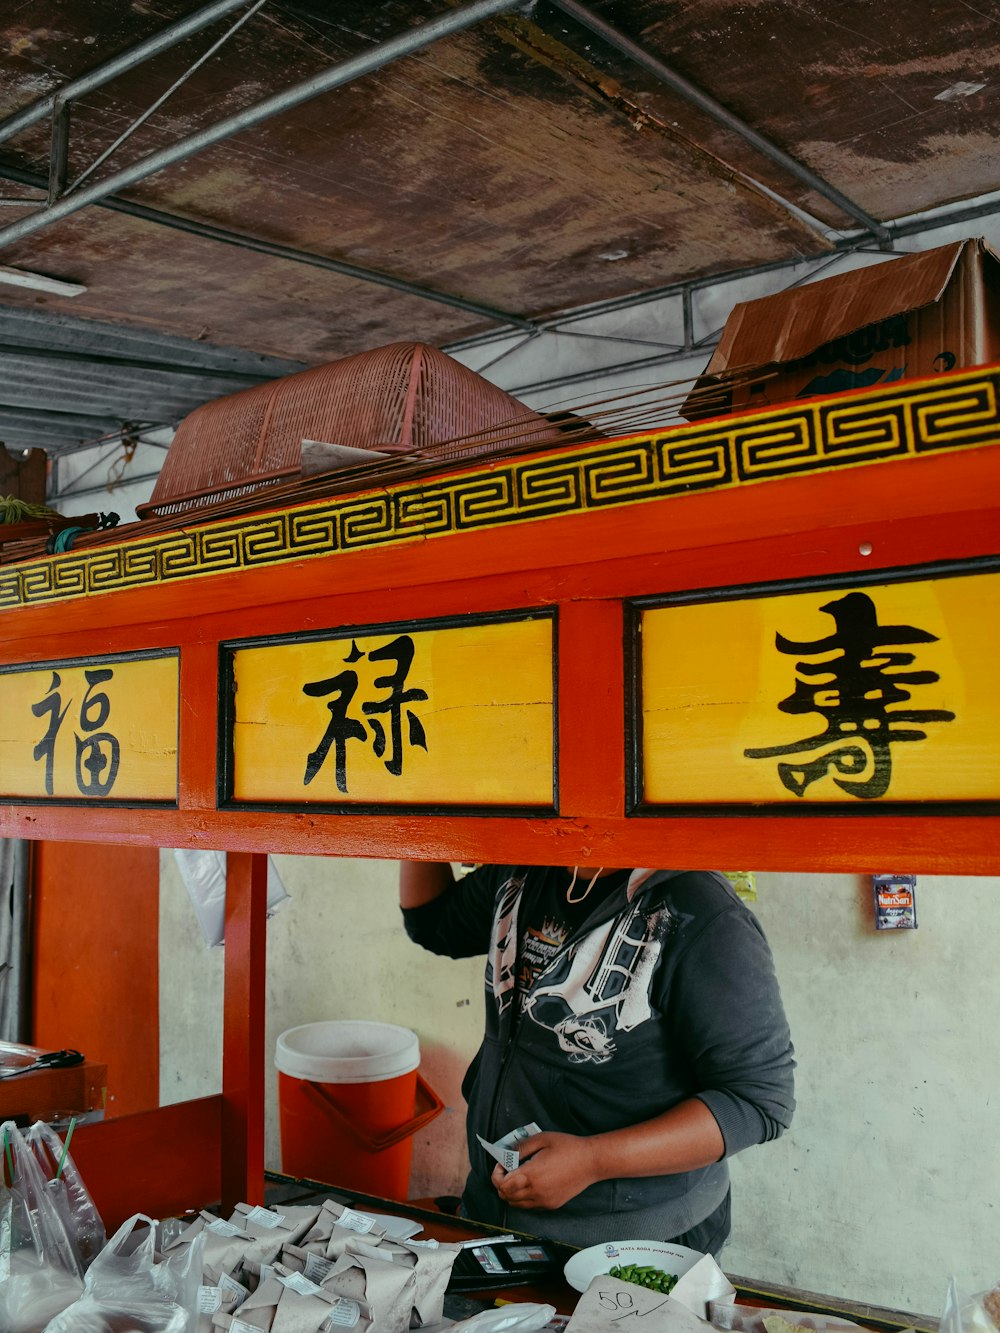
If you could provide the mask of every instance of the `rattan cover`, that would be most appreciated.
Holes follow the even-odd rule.
[[[197,408],[180,423],[144,514],[168,515],[245,494],[299,475],[302,439],[380,451],[400,452],[433,448],[436,457],[448,460],[501,450],[505,447],[558,441],[561,432],[547,420],[438,349],[425,344],[405,342],[388,345],[221,398]]]

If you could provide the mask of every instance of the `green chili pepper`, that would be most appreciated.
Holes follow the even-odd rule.
[[[665,1272],[651,1265],[640,1266],[632,1264],[613,1266],[609,1271],[609,1275],[623,1281],[632,1283],[668,1295],[678,1281],[677,1276]]]

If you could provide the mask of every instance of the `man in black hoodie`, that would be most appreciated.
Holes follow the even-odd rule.
[[[486,1028],[483,1043],[464,1080],[471,1169],[460,1206],[465,1216],[577,1245],[634,1237],[669,1239],[717,1255],[729,1234],[729,1155],[776,1137],[789,1125],[794,1107],[792,1047],[769,948],[759,925],[723,876],[713,872],[483,865],[456,882],[448,863],[406,863],[401,866],[400,889],[405,928],[416,943],[451,958],[486,954]],[[495,1164],[476,1136],[491,1142],[532,1123],[542,1130],[519,1143],[520,1165],[510,1173]]]

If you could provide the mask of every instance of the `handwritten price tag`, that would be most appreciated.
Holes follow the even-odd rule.
[[[596,1275],[581,1297],[567,1326],[566,1333],[609,1333],[614,1330],[633,1327],[640,1322],[649,1333],[669,1329],[671,1333],[709,1333],[710,1325],[670,1297],[635,1284],[623,1282],[606,1274]]]

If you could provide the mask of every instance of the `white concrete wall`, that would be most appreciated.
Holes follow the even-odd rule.
[[[147,502],[173,436],[172,428],[164,427],[150,431],[127,460],[121,442],[107,442],[63,455],[56,460],[54,477],[50,477],[48,502],[66,517],[95,513],[117,513],[120,525],[135,523],[137,519],[136,506]]]
[[[762,875],[756,909],[773,947],[798,1057],[798,1109],[792,1130],[776,1143],[748,1151],[733,1163],[735,1205],[734,1240],[724,1259],[728,1270],[940,1316],[948,1274],[955,1273],[966,1291],[981,1290],[1000,1278],[1000,1153],[997,1146],[998,1083],[995,1056],[1000,1019],[1000,999],[992,936],[1000,917],[1000,880],[918,876],[918,931],[878,932],[873,927],[870,879],[862,876]]]
[[[1000,1009],[995,936],[1000,917],[1000,880],[920,877],[917,932],[875,932],[869,880],[860,876],[759,875],[757,911],[773,946],[798,1056],[798,1112],[792,1130],[779,1142],[750,1150],[734,1161],[734,1233],[723,1262],[730,1272],[939,1316],[949,1273],[967,1290],[981,1290],[1000,1278],[1000,1152],[997,1145],[997,1053]],[[478,1043],[482,1022],[482,960],[438,960],[408,942],[398,920],[395,863],[280,857],[276,860],[292,898],[268,924],[267,1044],[270,1058],[278,1033],[299,1023],[352,1017],[399,1023],[419,1033],[424,1077],[445,1097],[447,1109],[415,1142],[411,1198],[460,1192],[465,1166],[460,1078]],[[218,1091],[220,1084],[222,951],[204,948],[170,852],[162,854],[161,1075],[164,1102]],[[279,1167],[275,1073],[269,1069],[267,1160]]]

